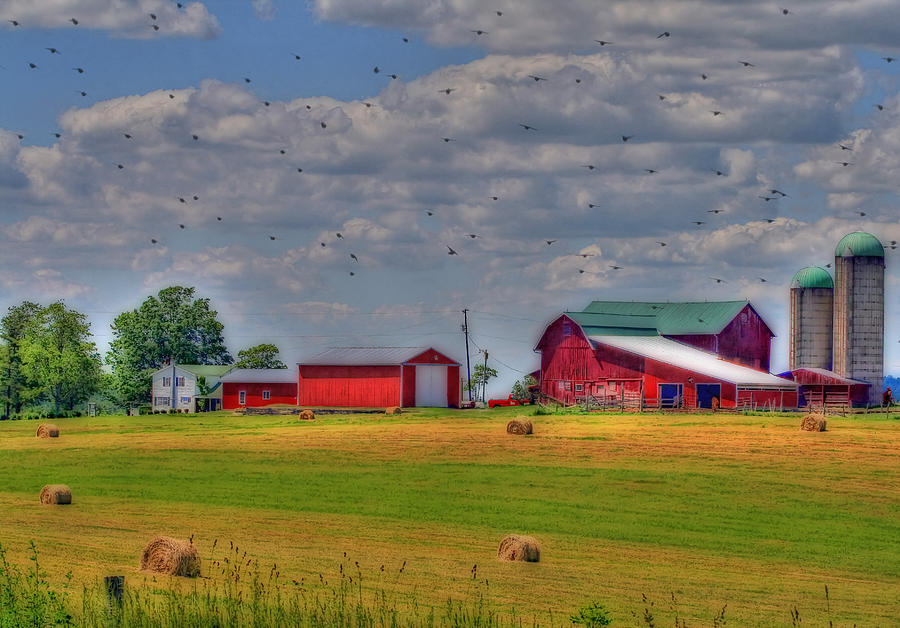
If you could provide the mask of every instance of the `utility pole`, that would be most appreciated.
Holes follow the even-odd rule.
[[[468,400],[472,402],[471,379],[471,372],[469,352],[468,327],[467,322],[467,315],[468,309],[464,308],[462,312],[464,315],[464,322],[462,329],[465,335],[467,365],[467,383],[466,388],[468,392]]]
[[[488,352],[486,349],[484,352],[484,369],[482,379],[483,377],[482,402],[485,403],[486,401],[486,390],[487,372],[487,368]]]

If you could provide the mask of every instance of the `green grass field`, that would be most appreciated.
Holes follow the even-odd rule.
[[[379,415],[338,415],[300,423],[293,417],[216,414],[60,419],[60,439],[35,439],[35,421],[0,422],[0,540],[13,562],[27,564],[28,542],[34,540],[51,581],[60,584],[71,570],[75,584],[92,584],[103,575],[124,574],[129,587],[186,586],[138,571],[141,548],[156,534],[190,537],[208,559],[214,541],[234,544],[265,565],[276,564],[284,577],[314,584],[335,578],[341,565],[359,561],[365,587],[381,587],[435,606],[482,591],[496,608],[513,609],[527,623],[566,625],[569,613],[592,600],[604,603],[619,625],[638,625],[649,599],[657,625],[673,625],[676,613],[690,625],[710,625],[724,604],[729,625],[791,625],[791,610],[797,609],[804,625],[897,625],[900,617],[900,416],[831,418],[826,433],[801,433],[795,416],[685,415],[535,415],[535,435],[519,438],[505,434],[505,421],[531,409],[456,411],[420,410],[389,418]],[[495,559],[499,539],[511,532],[535,535],[543,544],[541,563],[505,564]],[[75,501],[68,507],[40,506],[37,495],[45,483],[68,483]]]

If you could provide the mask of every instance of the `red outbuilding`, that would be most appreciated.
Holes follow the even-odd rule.
[[[852,406],[861,407],[868,405],[870,397],[869,393],[871,385],[867,382],[846,378],[830,370],[808,367],[810,368],[799,368],[780,374],[781,377],[790,379],[799,384],[799,406],[814,409],[832,409],[847,408]]]
[[[330,349],[298,365],[298,389],[299,405],[317,407],[459,407],[461,395],[460,364],[437,350],[427,347],[349,347]]]
[[[296,371],[292,369],[234,369],[221,378],[223,409],[234,409],[244,407],[262,407],[275,404],[284,404],[297,405],[297,378]]]
[[[732,355],[736,349],[730,342],[725,351],[727,357],[699,348],[687,339],[660,334],[655,316],[642,313],[634,315],[569,312],[560,316],[547,327],[534,351],[541,352],[541,394],[570,405],[588,396],[598,400],[634,406],[685,407],[711,408],[718,407],[757,407],[792,408],[797,406],[797,383],[747,365],[768,362],[768,351],[756,347],[740,360]],[[717,331],[728,327],[731,322],[720,316],[711,332],[699,325],[681,325],[687,336],[716,336]],[[730,310],[739,318],[749,310],[728,306],[719,310]],[[673,324],[667,330],[676,330]]]

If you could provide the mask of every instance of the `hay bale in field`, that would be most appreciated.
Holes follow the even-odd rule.
[[[39,438],[54,438],[58,437],[60,432],[58,426],[51,424],[42,424],[37,428],[36,435]]]
[[[522,419],[513,419],[508,422],[506,428],[507,433],[517,435],[527,435],[533,433],[533,426],[531,421]]]
[[[303,409],[299,414],[299,420],[309,421],[315,419],[315,414],[312,410],[308,409]]]
[[[50,484],[43,487],[40,493],[40,503],[48,505],[66,505],[72,503],[72,493],[69,487],[63,484]]]
[[[158,536],[149,542],[143,551],[141,558],[141,569],[170,575],[188,577],[196,577],[200,575],[201,561],[197,550],[189,541],[181,541],[170,537]]]
[[[808,414],[802,419],[801,426],[801,431],[822,432],[826,431],[826,426],[827,422],[825,416],[820,414]]]
[[[386,408],[384,413],[387,415],[398,415],[402,413],[402,411],[400,407],[396,406],[392,406]]]
[[[505,537],[501,542],[498,549],[498,559],[505,561],[514,561],[539,562],[540,558],[540,545],[536,538],[529,536],[510,534]]]

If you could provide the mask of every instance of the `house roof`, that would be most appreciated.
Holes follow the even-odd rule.
[[[762,387],[795,390],[798,385],[790,380],[721,359],[716,354],[701,350],[683,343],[658,336],[590,335],[589,340],[595,345],[600,344],[610,346],[651,359],[742,386]]]
[[[221,382],[254,383],[298,383],[297,369],[253,369],[235,368],[226,375],[221,378]]]
[[[306,365],[400,365],[429,350],[431,347],[335,347],[325,351],[299,364]]]
[[[610,330],[603,335],[657,335],[715,334],[722,331],[749,303],[748,301],[689,302],[643,302],[593,301],[581,312],[567,312],[566,314],[584,328],[587,335],[594,334],[590,327],[604,327]]]
[[[204,365],[182,364],[176,364],[177,368],[187,371],[198,377],[204,377],[208,379],[219,379],[233,369],[233,365]]]

